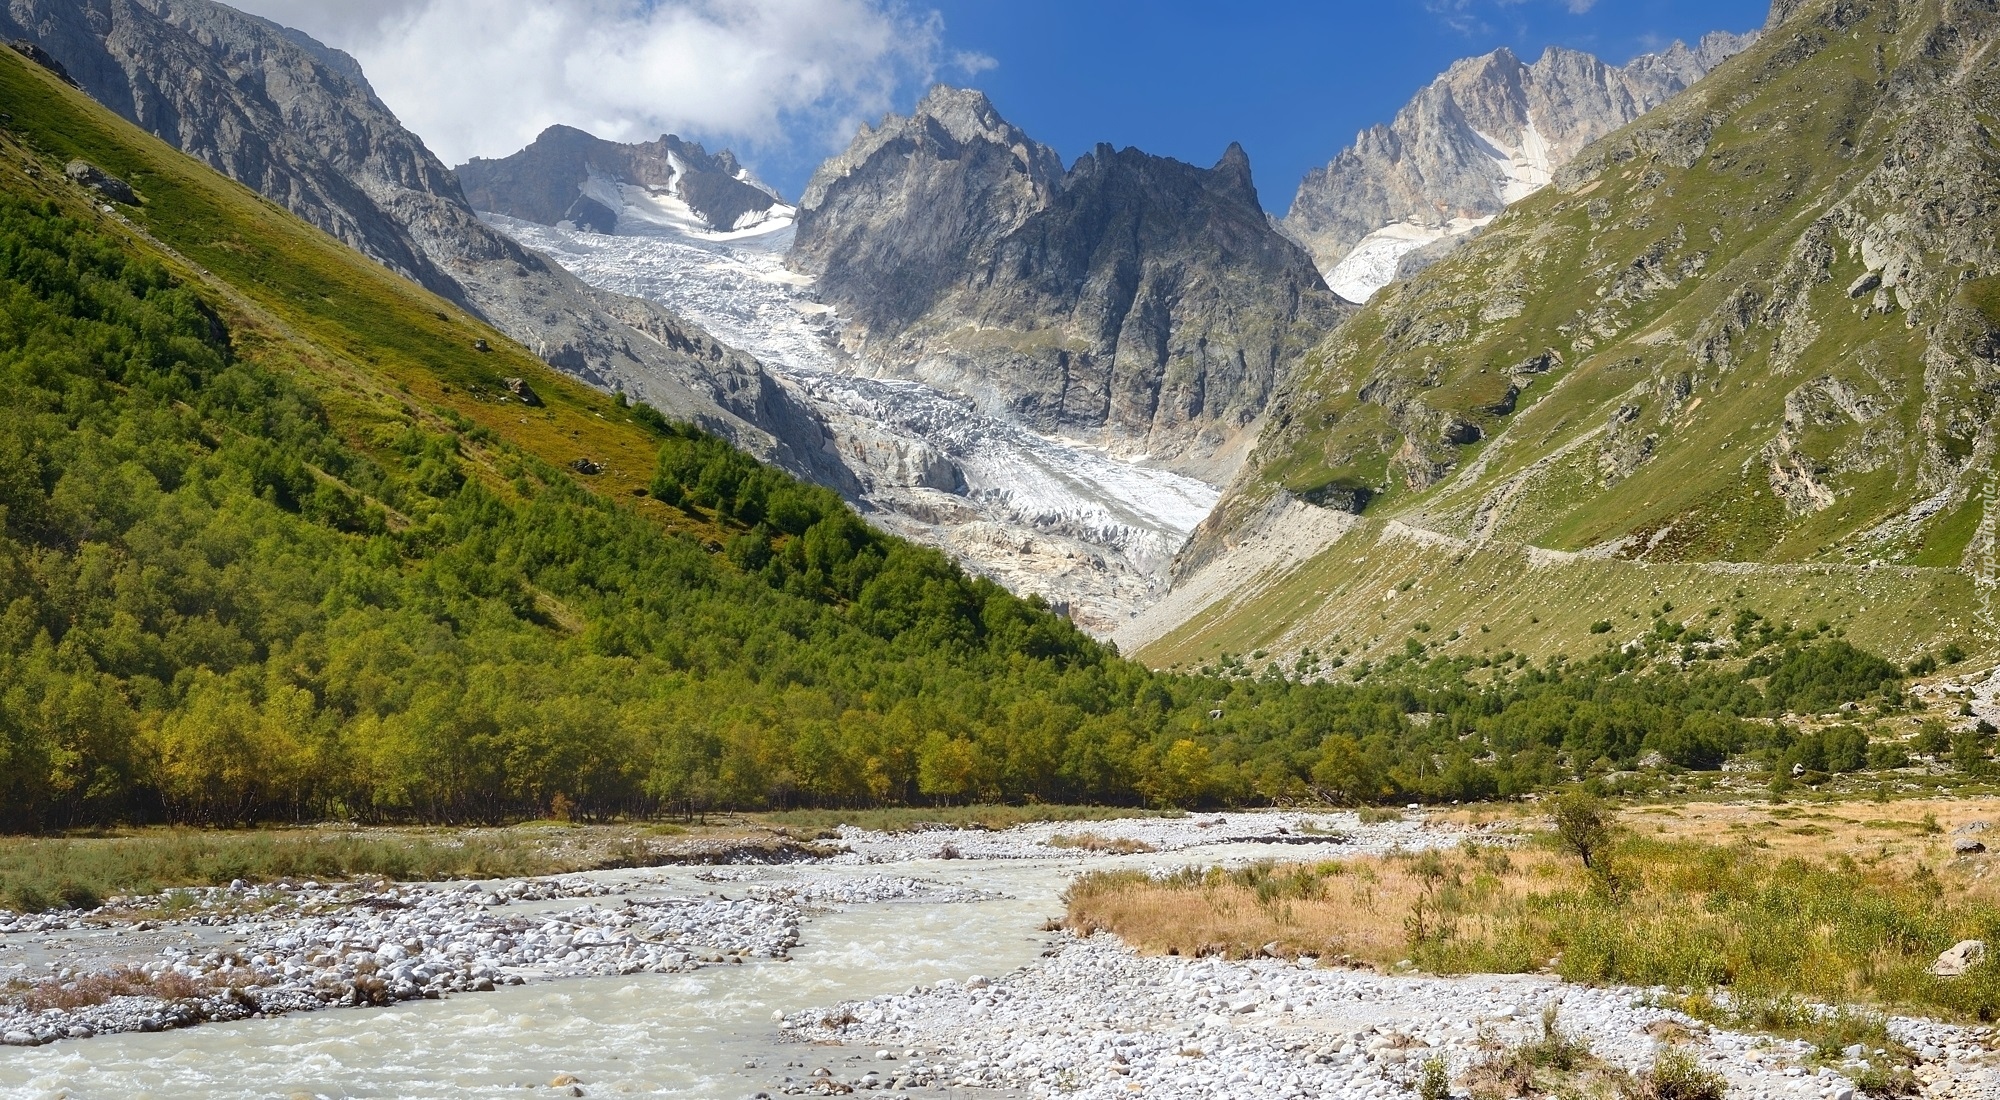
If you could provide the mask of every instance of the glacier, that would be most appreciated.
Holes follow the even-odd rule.
[[[1329,288],[1349,302],[1363,305],[1377,292],[1395,280],[1400,262],[1405,255],[1432,242],[1465,234],[1490,223],[1493,219],[1489,216],[1475,219],[1455,218],[1440,225],[1408,220],[1391,224],[1368,234],[1324,276]]]
[[[1493,215],[1477,218],[1456,217],[1440,222],[1412,218],[1387,225],[1366,235],[1344,258],[1322,274],[1331,290],[1348,301],[1361,305],[1395,279],[1402,256],[1435,241],[1460,236],[1493,222]],[[1511,205],[1538,192],[1553,181],[1555,165],[1550,144],[1529,115],[1527,123],[1511,142],[1479,130],[1473,130],[1493,163],[1496,193],[1504,205]]]
[[[1219,487],[1107,453],[1083,441],[1042,434],[978,411],[971,400],[915,382],[872,377],[836,343],[839,318],[805,294],[811,281],[784,266],[793,233],[791,207],[776,207],[757,224],[712,230],[669,196],[609,179],[590,181],[591,196],[619,213],[616,234],[600,234],[566,224],[552,227],[482,212],[487,224],[551,258],[591,286],[668,305],[722,341],[758,358],[778,382],[817,410],[832,430],[842,459],[863,487],[861,504],[870,520],[884,529],[942,549],[969,569],[1020,593],[1038,593],[1091,633],[1106,637],[1164,594],[1172,558],[1219,498]]]

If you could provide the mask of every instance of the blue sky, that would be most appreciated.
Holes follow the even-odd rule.
[[[1134,0],[932,0],[944,17],[946,46],[991,57],[995,67],[958,81],[983,89],[1008,119],[1071,160],[1100,141],[1209,165],[1233,139],[1246,146],[1265,208],[1281,215],[1307,169],[1325,162],[1366,126],[1388,121],[1399,107],[1454,60],[1506,46],[1531,61],[1549,44],[1589,51],[1614,62],[1713,30],[1743,31],[1762,26],[1768,0],[1383,0],[1360,2]],[[803,180],[793,170],[777,181],[791,195]]]
[[[1454,60],[1506,45],[1530,61],[1551,43],[1587,50],[1614,62],[1716,29],[1742,31],[1761,26],[1770,0],[1049,0],[229,0],[357,54],[382,98],[448,163],[512,154],[549,124],[566,123],[617,141],[644,141],[667,131],[735,152],[788,196],[796,197],[820,160],[846,146],[859,122],[911,108],[931,78],[982,88],[1009,119],[1071,160],[1101,140],[1208,165],[1235,139],[1248,149],[1266,209],[1283,212],[1303,175],[1394,111]]]

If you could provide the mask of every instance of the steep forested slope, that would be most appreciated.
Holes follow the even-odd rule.
[[[485,817],[543,805],[556,793],[599,811],[666,798],[913,794],[911,769],[880,761],[865,782],[759,735],[836,728],[843,714],[880,715],[919,693],[955,700],[954,730],[976,729],[1004,703],[1109,656],[1062,621],[920,550],[870,531],[834,496],[767,470],[719,441],[565,381],[486,327],[128,127],[8,53],[0,62],[10,130],[0,174],[0,374],[5,536],[0,553],[0,727],[8,825],[119,815],[150,801],[177,817],[226,821],[275,810]],[[115,206],[65,179],[61,167],[79,155],[133,183],[139,203]]]

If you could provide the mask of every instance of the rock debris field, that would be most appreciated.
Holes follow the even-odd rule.
[[[1853,1081],[1833,1068],[1806,1068],[1811,1050],[1805,1043],[1716,1030],[1675,1012],[1647,1006],[1647,991],[1569,986],[1555,979],[1485,976],[1452,979],[1397,977],[1318,967],[1315,961],[1140,958],[1103,933],[1086,940],[1069,939],[1051,958],[1000,979],[977,977],[787,1016],[783,1028],[804,1041],[833,1041],[873,1048],[874,1063],[857,1074],[793,1080],[785,1090],[799,1095],[857,1088],[984,1087],[1075,1097],[1313,1097],[1392,1098],[1414,1093],[1419,1065],[1434,1056],[1443,1058],[1455,1078],[1486,1054],[1482,1044],[1516,1045],[1540,1035],[1544,1009],[1554,1005],[1559,1028],[1588,1042],[1598,1056],[1634,1072],[1650,1067],[1661,1048],[1656,1034],[1687,1035],[1701,1062],[1729,1079],[1731,1097],[1858,1100]],[[1927,1096],[2000,1096],[2000,1081],[1987,1048],[1965,1029],[1899,1018],[1889,1028],[1896,1038],[1930,1057]]]
[[[246,883],[113,901],[93,912],[0,916],[0,1043],[17,1046],[72,1044],[86,1057],[94,1036],[319,1010],[470,996],[516,984],[786,963],[824,915],[844,911],[894,923],[925,907],[992,901],[1013,890],[1055,912],[1064,882],[1080,871],[1113,864],[1159,871],[1186,865],[1373,853],[1459,844],[1467,830],[1411,820],[1362,825],[1352,814],[1247,813],[1027,825],[996,832],[941,828],[893,834],[841,829],[837,853],[815,864],[662,868],[479,883]],[[888,1091],[1091,1097],[1349,1097],[1370,1100],[1412,1095],[1421,1064],[1436,1056],[1456,1075],[1493,1050],[1533,1038],[1552,1006],[1562,1027],[1615,1067],[1643,1071],[1672,1040],[1729,1080],[1730,1096],[1793,1100],[1861,1100],[1854,1083],[1865,1050],[1827,1064],[1801,1042],[1715,1029],[1656,1005],[1659,991],[1567,985],[1552,976],[1395,977],[1296,960],[1140,957],[1111,937],[1050,933],[1042,957],[1002,975],[982,976],[977,952],[950,959],[966,975],[863,1000],[786,1006],[761,1025],[774,1069],[762,1096]],[[1924,1060],[1915,1071],[1926,1097],[2000,1097],[2000,1058],[1987,1031],[1897,1017],[1889,1031]]]

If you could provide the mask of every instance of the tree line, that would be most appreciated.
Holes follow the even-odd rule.
[[[1711,768],[1731,753],[1774,747],[1783,726],[1748,721],[1789,707],[1894,693],[1897,670],[1829,635],[1767,630],[1749,669],[1655,672],[1629,653],[1535,667],[1521,658],[1416,661],[1359,678],[1156,674],[1086,636],[1036,598],[1018,598],[931,551],[872,529],[833,492],[795,480],[702,431],[633,407],[660,445],[650,495],[721,533],[713,540],[664,535],[658,523],[461,419],[405,417],[390,428],[340,423],[310,387],[234,348],[227,327],[193,289],[53,206],[0,199],[0,828],[19,831],[138,820],[230,825],[272,820],[499,821],[568,808],[589,817],[781,806],[1024,800],[1166,805],[1501,796],[1658,753],[1680,767]]]

